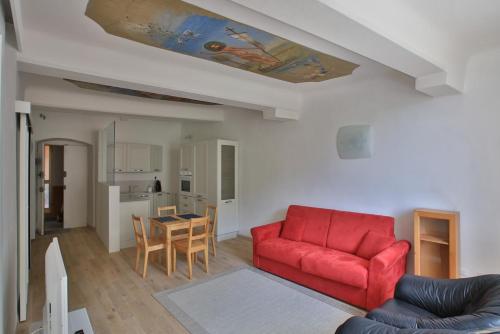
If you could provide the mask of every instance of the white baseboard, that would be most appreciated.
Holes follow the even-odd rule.
[[[221,241],[236,238],[238,236],[238,232],[236,231],[234,232],[233,232],[217,235],[216,238],[218,242]]]

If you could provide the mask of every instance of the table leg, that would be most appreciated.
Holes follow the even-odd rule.
[[[169,228],[165,229],[166,245],[166,262],[165,260],[166,266],[166,272],[167,276],[170,276],[172,267],[171,264],[172,261],[171,256],[171,232]]]

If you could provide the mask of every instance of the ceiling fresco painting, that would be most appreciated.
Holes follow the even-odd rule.
[[[85,14],[110,34],[145,44],[204,59],[269,77],[294,83],[318,82],[351,74],[359,65],[311,49],[261,30],[245,25],[179,0],[90,0]]]

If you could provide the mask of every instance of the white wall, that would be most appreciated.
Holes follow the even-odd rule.
[[[1,55],[1,80],[0,139],[0,227],[0,294],[1,298],[0,307],[0,333],[14,333],[17,323],[17,238],[17,171],[16,140],[17,136],[16,129],[15,101],[17,96],[17,80],[16,51],[10,38],[13,34],[11,27],[6,29],[2,10],[0,5],[0,36],[2,40]]]
[[[395,71],[359,81],[354,77],[337,80],[328,91],[318,92],[303,102],[305,111],[300,121],[279,123],[262,121],[256,114],[241,111],[227,112],[225,123],[187,123],[183,128],[183,136],[192,135],[194,140],[217,137],[238,140],[240,144],[240,233],[248,235],[251,227],[281,218],[289,204],[302,204],[338,209],[385,214],[397,217],[396,232],[398,237],[412,240],[412,210],[418,206],[461,211],[461,230],[462,270],[465,275],[487,272],[500,273],[499,253],[500,217],[498,206],[500,195],[500,153],[500,132],[497,127],[500,122],[500,50],[473,57],[468,68],[469,84],[466,94],[433,99],[413,91],[413,81]],[[375,152],[373,158],[364,160],[340,160],[337,155],[335,138],[338,127],[351,124],[372,124],[375,132]]]

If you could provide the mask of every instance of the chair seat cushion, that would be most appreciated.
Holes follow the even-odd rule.
[[[308,253],[321,249],[321,247],[307,243],[293,241],[281,238],[271,238],[273,239],[268,239],[258,244],[257,251],[257,255],[291,266],[300,270],[301,264],[301,259]]]
[[[183,239],[174,242],[174,247],[178,250],[184,251],[187,250],[188,246],[188,239]],[[203,249],[205,246],[205,244],[203,240],[194,240],[193,242],[192,240],[191,248],[194,249]]]
[[[331,249],[327,249],[323,248],[307,254],[302,260],[302,271],[317,276],[359,288],[366,289],[368,282],[368,267],[369,263],[367,260],[348,253]]]

